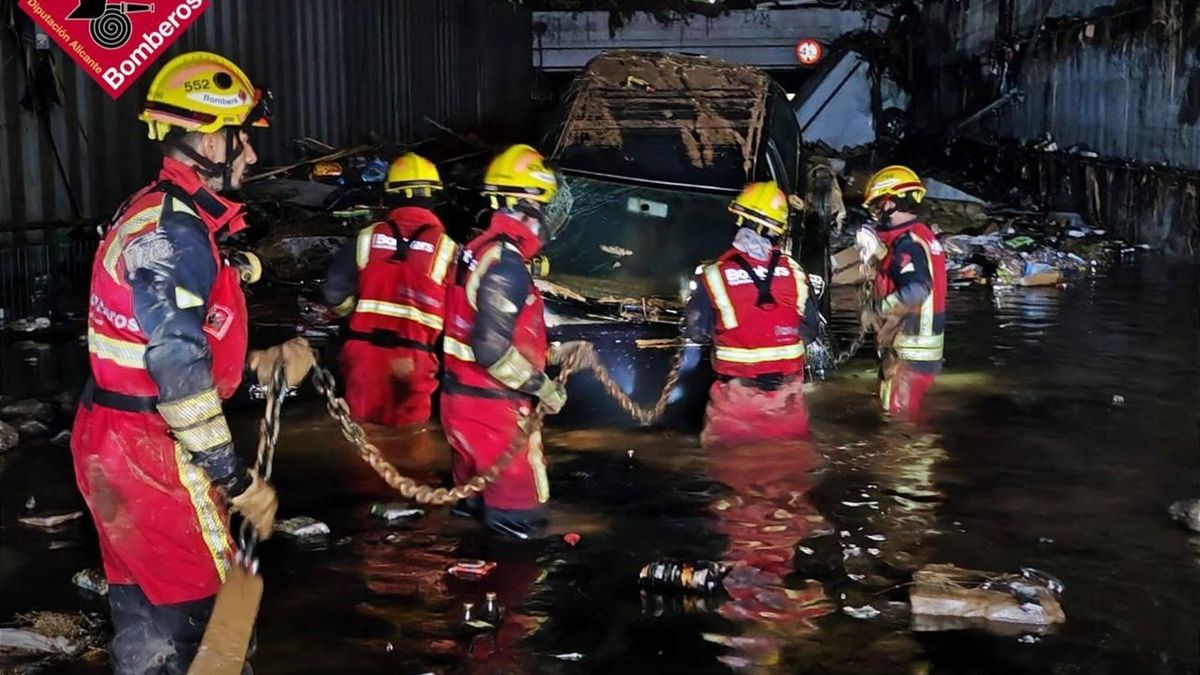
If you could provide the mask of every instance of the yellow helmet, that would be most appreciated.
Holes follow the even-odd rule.
[[[414,153],[410,152],[397,158],[391,163],[386,178],[385,191],[390,194],[397,194],[403,192],[404,196],[411,198],[417,191],[426,196],[431,195],[433,190],[442,190],[443,186],[436,166],[430,161]]]
[[[543,156],[530,145],[518,144],[510,147],[493,159],[484,175],[482,194],[491,197],[495,205],[498,198],[504,198],[509,204],[522,199],[529,200],[543,204],[549,203],[558,191],[558,180],[554,171],[547,167]]]
[[[901,165],[893,165],[884,168],[875,173],[867,183],[864,193],[864,207],[868,207],[876,200],[885,196],[898,196],[910,194],[915,202],[920,203],[926,194],[926,189],[917,174],[909,168]]]
[[[224,57],[208,52],[197,51],[179,55],[167,62],[158,72],[149,88],[144,106],[138,118],[148,124],[150,138],[161,142],[174,127],[190,132],[212,133],[226,127],[269,126],[271,96],[269,92],[256,88],[238,66]]]
[[[788,197],[774,181],[748,183],[736,198],[729,205],[729,211],[738,216],[738,225],[742,224],[745,219],[757,224],[760,231],[765,229],[767,235],[777,237],[785,234],[788,226]]]

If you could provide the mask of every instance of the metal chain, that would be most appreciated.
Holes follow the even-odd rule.
[[[318,365],[313,368],[312,381],[318,392],[324,396],[328,413],[339,424],[344,437],[356,447],[361,458],[383,479],[386,484],[406,498],[424,505],[448,505],[481,492],[495,480],[516,455],[525,449],[530,438],[541,429],[544,414],[540,406],[523,422],[521,431],[502,455],[488,470],[453,488],[431,487],[402,474],[367,437],[365,430],[352,419],[348,404],[336,394],[336,382],[331,371]],[[653,423],[661,417],[679,377],[685,346],[681,345],[675,356],[663,391],[653,408],[647,409],[641,407],[624,393],[597,359],[593,348],[589,347],[570,352],[560,361],[560,371],[555,380],[563,385],[571,375],[586,369],[593,372],[606,391],[632,416],[645,424]]]
[[[838,354],[834,360],[834,367],[839,367],[851,359],[863,346],[870,331],[862,321],[862,317],[866,309],[871,307],[874,282],[870,277],[872,268],[868,266],[864,275],[866,279],[861,286],[859,311],[859,332],[852,341],[848,349]]]
[[[573,357],[577,360],[573,364],[578,370],[587,369],[591,371],[607,394],[612,398],[632,417],[644,425],[653,424],[661,418],[668,404],[670,395],[678,381],[686,348],[686,342],[681,342],[673,357],[670,369],[659,397],[654,406],[650,408],[644,408],[627,395],[600,362],[591,346],[580,350]]]

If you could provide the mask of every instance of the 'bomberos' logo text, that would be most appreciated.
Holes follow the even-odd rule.
[[[115,99],[121,95],[211,4],[211,0],[158,0],[152,2],[130,2],[107,0],[18,0],[19,6],[95,80]]]

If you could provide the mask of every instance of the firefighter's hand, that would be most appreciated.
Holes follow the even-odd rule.
[[[282,344],[263,350],[255,350],[250,353],[248,359],[249,368],[255,372],[260,385],[267,386],[271,383],[276,366],[282,363],[288,387],[297,387],[316,364],[315,355],[308,341],[302,337],[297,337]]]
[[[260,477],[257,471],[251,471],[252,484],[243,492],[230,500],[231,509],[239,514],[253,526],[260,540],[267,540],[272,535],[278,503],[276,492],[270,484]]]
[[[593,344],[583,340],[577,340],[560,343],[552,343],[549,350],[548,359],[551,364],[560,365],[568,361],[585,365],[595,352]]]
[[[875,231],[874,228],[868,225],[862,225],[856,233],[856,246],[862,263],[869,266],[873,265],[875,261],[880,260],[884,257],[886,250]]]
[[[876,334],[881,324],[880,316],[873,309],[865,308],[860,315],[860,325],[868,332]]]
[[[562,409],[566,402],[567,397],[565,387],[558,381],[548,378],[538,391],[537,395],[539,399],[539,406],[544,413],[548,415],[556,414]]]

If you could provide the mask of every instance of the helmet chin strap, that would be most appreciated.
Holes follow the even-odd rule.
[[[240,140],[239,128],[225,126],[222,130],[225,136],[226,147],[225,161],[220,163],[212,161],[198,152],[188,144],[181,141],[179,137],[168,138],[167,142],[172,149],[178,151],[186,156],[194,162],[197,173],[206,178],[221,178],[220,192],[230,191],[233,187],[231,182],[233,162],[244,152],[244,146]]]

